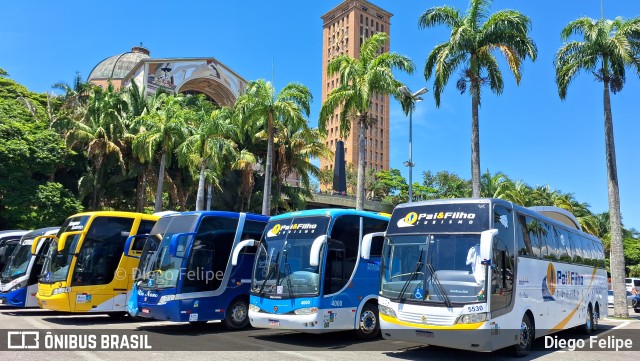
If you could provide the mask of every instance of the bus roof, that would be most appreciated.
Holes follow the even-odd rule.
[[[319,216],[338,216],[345,215],[368,216],[375,218],[388,220],[391,217],[388,214],[368,211],[363,211],[352,209],[330,208],[325,209],[321,209],[307,210],[291,212],[271,217],[271,220],[279,220],[294,217]]]
[[[429,205],[445,204],[466,203],[484,203],[501,204],[512,207],[513,209],[522,213],[531,215],[535,213],[540,217],[548,222],[562,225],[579,231],[584,233],[580,224],[576,217],[568,211],[554,206],[544,206],[524,207],[509,201],[496,198],[453,198],[449,199],[441,199],[399,204],[394,210],[398,209]],[[596,239],[597,237],[589,235]]]
[[[239,218],[241,213],[225,211],[188,211],[184,212],[169,214],[163,217],[170,217],[191,215],[204,216],[224,217],[231,218]],[[250,213],[245,213],[248,220],[261,221],[267,222],[270,217],[258,214]]]
[[[144,219],[151,219],[156,220],[161,218],[155,215],[134,212],[120,211],[92,211],[88,212],[84,212],[75,214],[66,218],[81,216],[102,216],[125,217],[129,217],[133,218],[140,217]]]
[[[23,235],[22,240],[25,240],[32,239],[39,236],[45,235],[54,234],[58,232],[60,228],[59,226],[55,227],[49,227],[37,229]]]

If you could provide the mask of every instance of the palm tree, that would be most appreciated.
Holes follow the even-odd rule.
[[[92,193],[90,208],[95,210],[101,207],[99,196],[104,189],[105,181],[105,166],[109,160],[114,158],[124,173],[125,167],[123,156],[124,145],[123,140],[126,133],[126,129],[123,123],[123,117],[127,109],[127,105],[119,92],[115,91],[114,87],[109,83],[106,90],[96,87],[91,88],[84,112],[84,116],[80,119],[69,119],[69,129],[66,133],[65,137],[70,147],[81,146],[86,151],[88,159],[92,164],[92,171],[81,178],[79,186],[81,194]]]
[[[231,108],[225,107],[213,110],[213,104],[201,97],[198,101],[195,109],[186,116],[196,124],[190,124],[189,135],[177,149],[178,160],[199,171],[196,201],[196,211],[204,210],[206,170],[216,168],[211,181],[215,184],[218,175],[224,169],[228,169],[229,162],[225,161],[234,150],[235,144],[228,138],[231,131],[230,119],[233,115]]]
[[[137,119],[136,125],[141,127],[140,131],[136,136],[133,142],[134,153],[141,155],[141,161],[152,161],[155,157],[157,153],[160,157],[160,163],[158,169],[158,180],[154,209],[155,213],[161,211],[162,207],[162,195],[167,165],[171,160],[171,156],[175,147],[180,144],[186,135],[188,129],[185,122],[183,105],[185,98],[181,95],[174,95],[160,94],[155,101],[156,107],[149,109],[149,113]]]
[[[332,153],[324,143],[325,137],[317,128],[310,128],[305,124],[297,129],[286,125],[278,131],[278,136],[276,140],[276,146],[275,165],[274,169],[276,186],[275,191],[278,196],[284,191],[291,201],[293,199],[290,195],[295,196],[303,201],[306,198],[311,197],[311,176],[315,177],[319,177],[319,168],[310,162],[311,158],[331,157]],[[286,179],[293,174],[300,178],[300,187],[291,187],[286,183]],[[282,204],[286,209],[288,204]]]
[[[556,73],[556,81],[560,98],[564,100],[567,94],[567,89],[572,80],[582,71],[592,72],[598,81],[603,83],[605,146],[608,186],[611,246],[610,255],[612,283],[614,294],[614,313],[616,317],[628,317],[625,292],[625,263],[623,249],[622,228],[612,115],[611,109],[610,92],[616,93],[623,88],[625,80],[625,68],[629,66],[640,75],[640,59],[638,55],[640,47],[640,18],[634,18],[626,21],[619,17],[613,20],[596,20],[583,17],[569,23],[561,32],[562,41],[566,41],[573,35],[582,36],[582,41],[571,41],[562,46],[557,52],[555,61]]]
[[[403,85],[392,75],[392,70],[398,69],[411,74],[415,68],[412,61],[407,57],[395,53],[381,52],[388,38],[386,33],[380,32],[365,40],[361,46],[359,59],[343,54],[331,60],[327,66],[327,76],[339,75],[339,85],[329,93],[321,109],[319,119],[319,130],[326,134],[326,123],[328,119],[340,107],[340,133],[343,138],[347,138],[353,119],[358,123],[358,162],[356,204],[356,209],[360,210],[364,209],[365,191],[365,181],[366,131],[378,121],[370,115],[370,105],[373,97],[377,94],[398,94],[398,88]]]
[[[267,133],[267,151],[265,165],[265,179],[262,209],[262,215],[271,215],[271,188],[274,152],[274,130],[284,123],[294,126],[307,123],[305,116],[309,117],[312,95],[308,88],[301,84],[295,83],[288,83],[278,94],[270,82],[263,80],[257,80],[249,84],[246,92],[238,98],[237,105],[248,121],[258,122]]]
[[[456,84],[458,91],[465,92],[468,84],[472,100],[472,137],[471,141],[472,155],[471,163],[472,183],[472,197],[481,197],[480,151],[479,144],[479,119],[478,112],[481,102],[480,90],[483,85],[489,85],[490,90],[499,96],[504,91],[503,77],[494,53],[502,53],[518,85],[521,79],[521,64],[528,57],[535,61],[538,49],[528,34],[531,23],[529,18],[515,10],[503,10],[489,15],[489,9],[493,0],[471,0],[469,8],[464,16],[455,8],[448,6],[434,7],[427,10],[419,17],[419,28],[428,28],[444,24],[452,29],[449,40],[435,46],[427,58],[424,71],[426,81],[434,76],[433,90],[436,106],[440,107],[440,96],[449,79],[456,69],[462,68],[461,77]]]

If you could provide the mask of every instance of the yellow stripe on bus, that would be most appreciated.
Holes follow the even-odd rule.
[[[407,322],[398,320],[398,319],[387,315],[379,314],[380,318],[385,321],[391,323],[398,325],[409,327],[413,327],[417,328],[433,330],[475,330],[481,327],[484,322],[473,323],[469,324],[456,324],[451,326],[447,326],[427,325]]]

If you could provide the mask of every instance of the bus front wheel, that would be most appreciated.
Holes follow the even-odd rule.
[[[380,330],[379,320],[377,307],[370,303],[368,303],[363,306],[360,316],[358,320],[358,327],[356,330],[356,335],[359,339],[364,340],[370,340],[379,336]]]
[[[236,330],[244,328],[249,324],[248,311],[248,302],[244,299],[235,299],[229,306],[226,312],[224,323],[227,328],[230,329]]]
[[[522,319],[519,334],[518,342],[515,344],[514,349],[515,355],[518,357],[522,357],[527,355],[530,353],[535,336],[535,330],[532,322],[529,315],[525,314]]]

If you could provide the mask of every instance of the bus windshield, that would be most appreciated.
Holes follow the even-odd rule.
[[[265,233],[258,249],[254,266],[251,292],[260,296],[266,296],[272,298],[290,298],[319,295],[320,285],[320,266],[310,266],[310,253],[313,242],[318,236],[326,235],[330,221],[330,217],[301,217],[269,222],[266,228]]]
[[[171,216],[160,218],[152,230],[149,237],[145,243],[140,260],[136,279],[143,282],[138,284],[138,288],[151,288],[155,289],[164,288],[175,287],[179,278],[182,263],[187,246],[187,241],[189,237],[181,237],[179,247],[176,255],[172,256],[169,251],[170,244],[172,236],[179,233],[186,233],[193,232],[199,215],[181,215],[179,216]]]
[[[476,234],[417,234],[415,235],[396,235],[387,237],[384,246],[382,264],[381,295],[399,302],[430,302],[448,305],[452,303],[462,303],[485,302],[485,267],[479,261],[479,248],[480,236]]]
[[[52,241],[47,253],[45,262],[41,271],[39,282],[44,283],[52,283],[66,281],[70,265],[74,255],[73,253],[80,238],[80,233],[66,239],[66,243],[62,252],[58,252],[57,241]],[[81,231],[83,230],[90,217],[88,216],[69,217],[60,229],[57,236],[60,237],[64,232]]]
[[[1,279],[3,283],[7,283],[24,275],[25,275],[31,258],[31,242],[23,242],[21,245],[14,249],[14,251],[9,262],[5,267],[3,273],[2,271]]]

